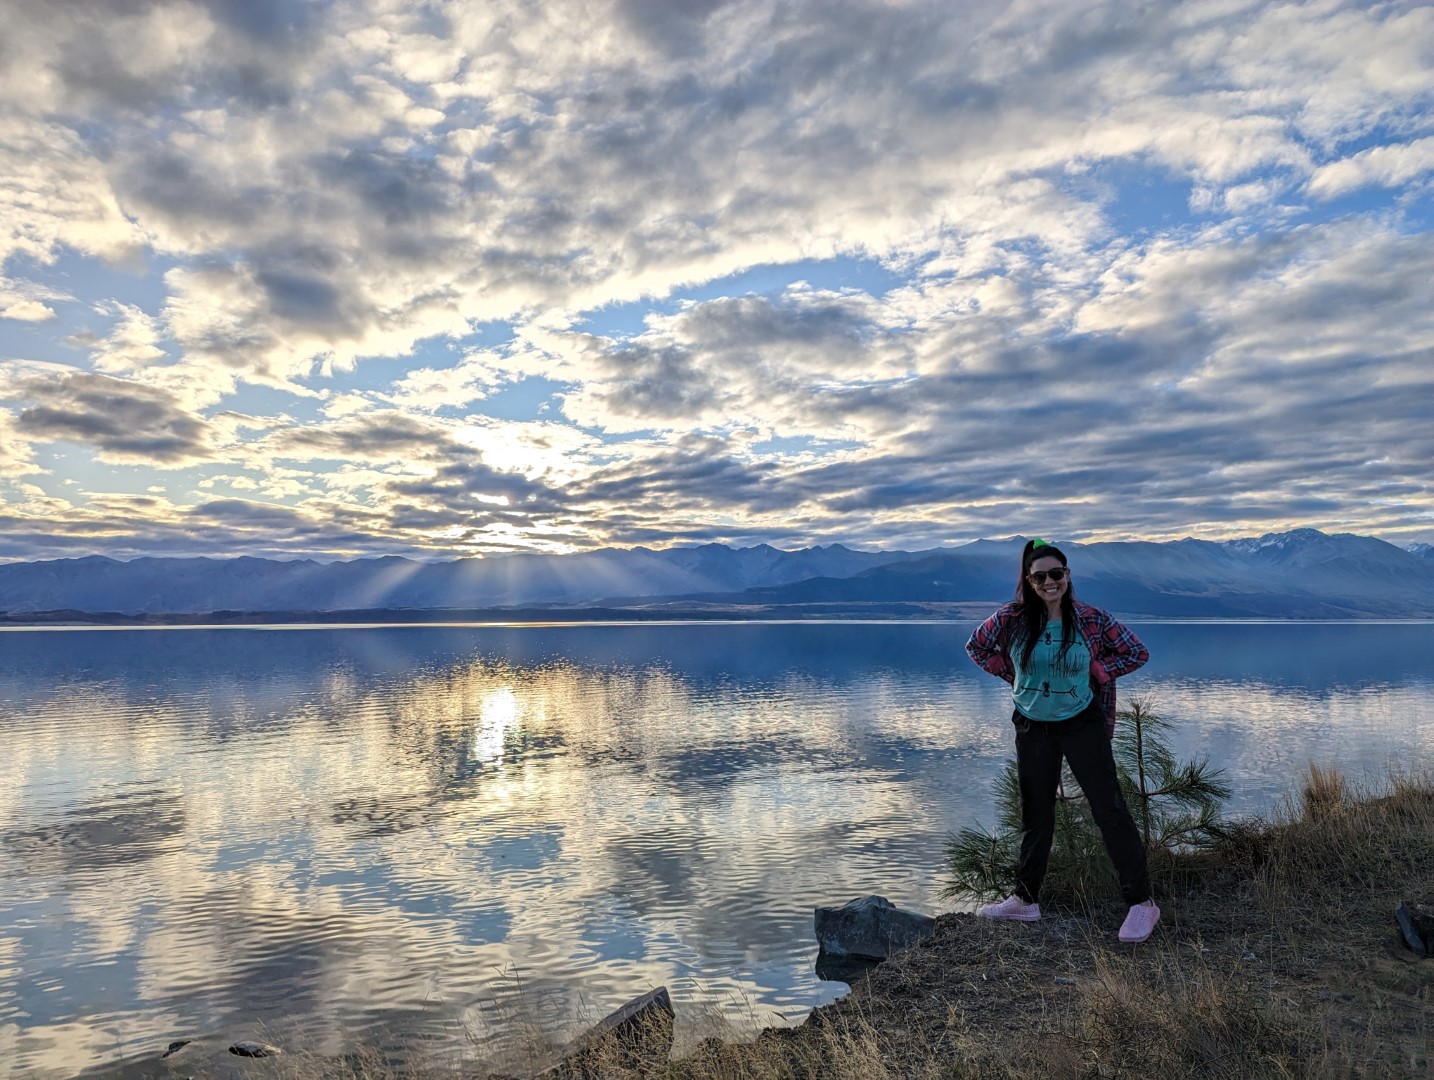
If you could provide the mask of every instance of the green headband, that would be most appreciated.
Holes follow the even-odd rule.
[[[1032,541],[1032,548],[1036,549],[1047,546],[1051,546],[1043,539],[1037,538]]]

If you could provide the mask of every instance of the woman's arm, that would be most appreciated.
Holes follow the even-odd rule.
[[[971,659],[985,671],[1010,683],[1014,683],[1014,670],[1002,643],[1006,623],[1009,617],[1009,608],[1002,608],[993,614],[974,631],[966,645],[966,650]]]
[[[1108,678],[1116,678],[1131,673],[1145,664],[1149,658],[1148,650],[1130,629],[1108,614],[1102,611],[1100,615],[1101,630],[1099,656],[1094,658]]]

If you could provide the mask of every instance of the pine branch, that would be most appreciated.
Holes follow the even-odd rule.
[[[947,841],[947,864],[953,876],[941,893],[943,897],[982,900],[1005,895],[1015,868],[1015,846],[1020,839],[1009,834],[987,833],[969,829],[964,829]]]
[[[1015,761],[1009,759],[998,776],[994,786],[997,808],[997,822],[999,830],[1003,832],[1019,832],[1021,828],[1019,779]]]

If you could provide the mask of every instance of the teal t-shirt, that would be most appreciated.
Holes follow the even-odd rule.
[[[1090,678],[1090,652],[1079,632],[1063,657],[1059,656],[1063,623],[1051,621],[1038,637],[1027,666],[1021,666],[1022,645],[1012,648],[1012,660],[1016,668],[1013,696],[1014,705],[1025,716],[1038,721],[1060,721],[1076,716],[1091,703],[1093,696]]]

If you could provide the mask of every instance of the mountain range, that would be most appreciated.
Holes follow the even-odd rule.
[[[102,556],[0,565],[0,609],[13,621],[30,621],[43,612],[75,617],[106,612],[135,617],[206,614],[374,612],[397,618],[399,612],[546,611],[614,611],[669,617],[693,614],[951,615],[953,606],[993,605],[1011,596],[1022,537],[922,551],[860,551],[836,544],[786,552],[767,545],[739,548],[716,544],[666,549],[610,549],[567,555],[528,554],[428,563],[396,557],[328,562],[239,558],[142,558],[122,562]],[[1161,617],[1434,618],[1434,550],[1423,544],[1405,550],[1376,538],[1303,529],[1232,541],[1114,542],[1061,545],[1071,562],[1077,596],[1124,614]]]

